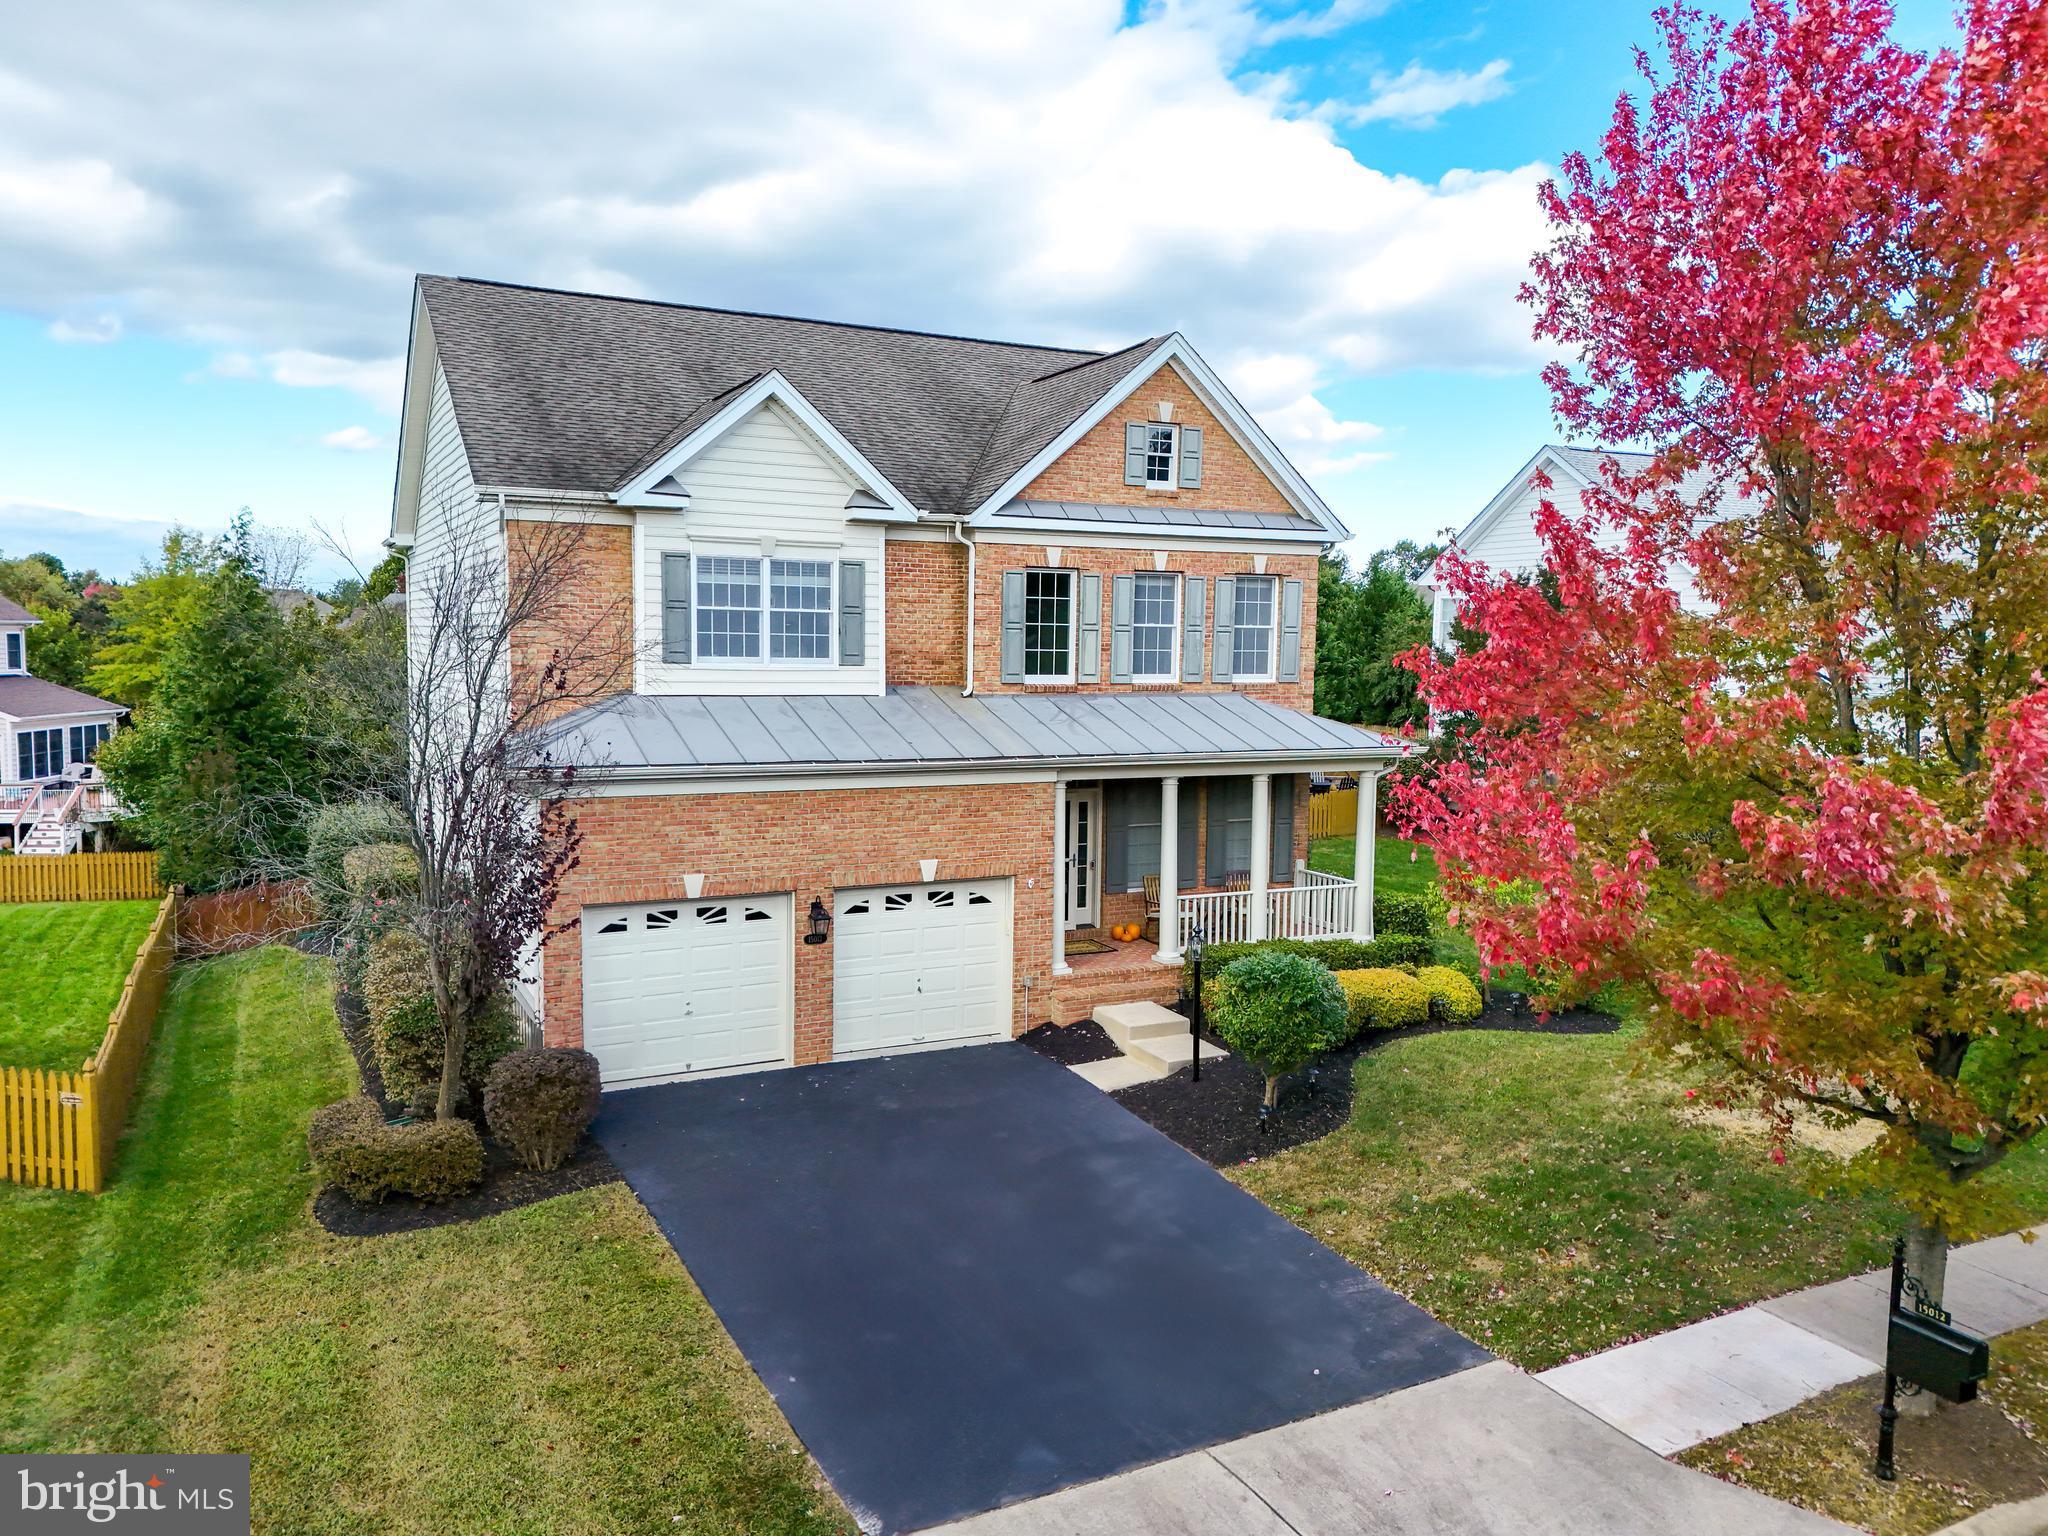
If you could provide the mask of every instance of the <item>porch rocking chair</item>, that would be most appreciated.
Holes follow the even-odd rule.
[[[1160,934],[1161,900],[1161,877],[1156,874],[1143,875],[1141,882],[1144,901],[1146,909],[1142,934],[1145,941],[1157,944]]]

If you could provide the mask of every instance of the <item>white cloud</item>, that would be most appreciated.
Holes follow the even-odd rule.
[[[94,316],[74,321],[62,318],[52,321],[46,330],[50,338],[60,343],[94,345],[107,344],[118,340],[123,332],[123,324],[119,315],[112,312],[102,312]]]
[[[323,446],[350,452],[368,452],[385,446],[386,439],[360,425],[352,425],[324,434],[320,440]]]
[[[1443,113],[1459,108],[1482,104],[1508,94],[1513,87],[1507,78],[1509,61],[1495,58],[1476,71],[1454,70],[1440,71],[1413,61],[1397,75],[1376,75],[1372,82],[1372,94],[1365,102],[1343,110],[1345,120],[1357,124],[1386,121],[1417,128],[1434,126]]]
[[[128,327],[206,346],[213,373],[348,391],[387,414],[398,402],[413,272],[439,271],[1022,339],[1115,345],[1177,327],[1212,357],[1305,357],[1310,380],[1415,366],[1527,369],[1538,357],[1512,295],[1541,233],[1533,165],[1423,180],[1366,166],[1336,141],[1331,121],[1351,110],[1409,123],[1506,87],[1504,63],[1466,76],[1405,69],[1362,107],[1300,100],[1288,78],[1243,73],[1261,43],[1359,25],[1378,0],[1330,0],[1277,16],[1233,0],[1157,0],[1129,25],[1115,0],[1055,0],[994,13],[945,0],[880,0],[855,8],[782,0],[713,9],[616,0],[475,7],[456,0],[366,0],[361,6],[182,9],[112,0],[99,7],[50,7],[10,36],[0,112],[0,305],[56,320],[109,306]],[[1290,410],[1315,386],[1296,383],[1267,402]],[[7,89],[8,80],[64,80],[64,92]],[[1358,454],[1357,436],[1318,451]]]

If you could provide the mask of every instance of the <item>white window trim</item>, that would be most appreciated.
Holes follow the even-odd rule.
[[[1262,574],[1238,575],[1236,582],[1255,581],[1267,583],[1270,595],[1268,623],[1264,626],[1268,636],[1267,667],[1262,673],[1252,673],[1238,670],[1236,636],[1243,626],[1237,625],[1235,609],[1232,615],[1232,681],[1246,683],[1271,683],[1277,681],[1277,660],[1282,592],[1278,577]],[[1238,589],[1233,588],[1233,604]]]
[[[1150,491],[1170,491],[1178,489],[1180,429],[1177,423],[1147,422],[1146,471],[1145,490]],[[1152,456],[1151,433],[1164,429],[1170,437],[1165,479],[1157,481],[1153,480],[1150,473]]]
[[[1154,686],[1180,683],[1185,583],[1185,576],[1177,572],[1142,571],[1133,573],[1133,602],[1131,653],[1132,657],[1131,684]],[[1173,595],[1170,628],[1170,661],[1167,669],[1160,673],[1144,673],[1137,670],[1136,616],[1135,609],[1139,581],[1146,577],[1167,576],[1171,578]]]
[[[721,670],[819,668],[838,666],[840,650],[838,628],[838,565],[844,546],[786,543],[778,539],[771,543],[751,544],[742,542],[693,544],[684,549],[667,552],[691,554],[691,660],[687,663],[656,663],[665,666]],[[701,609],[702,560],[707,557],[755,559],[760,561],[760,655],[752,657],[708,657],[703,655],[698,620]],[[821,562],[828,566],[827,655],[821,658],[771,657],[769,627],[773,561],[778,560]],[[659,582],[659,558],[657,554],[654,579]]]
[[[1077,681],[1078,618],[1078,572],[1075,568],[1058,566],[1026,567],[1025,675],[1024,687],[1072,687]],[[1029,577],[1034,574],[1056,574],[1064,577],[1068,608],[1066,665],[1063,674],[1031,676],[1028,670],[1031,651],[1029,613]]]

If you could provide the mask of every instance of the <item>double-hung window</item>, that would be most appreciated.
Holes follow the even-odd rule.
[[[1178,439],[1176,427],[1170,424],[1148,423],[1145,466],[1145,483],[1148,488],[1173,488],[1176,483]]]
[[[111,726],[100,724],[70,727],[69,736],[70,761],[74,763],[90,762],[95,758],[99,746],[107,740],[111,733]]]
[[[699,555],[696,564],[694,600],[696,655],[700,661],[760,661],[766,659],[772,662],[831,661],[833,639],[833,562],[825,559],[766,559],[756,556]]]
[[[1074,571],[1062,569],[1035,569],[1025,572],[1024,633],[1024,674],[1027,680],[1041,683],[1072,682],[1074,674]]]
[[[1238,681],[1271,681],[1274,675],[1276,600],[1276,579],[1268,576],[1241,576],[1235,579],[1232,639],[1232,675]]]
[[[8,671],[25,671],[23,653],[23,634],[19,631],[9,631],[5,638],[5,666]]]
[[[49,778],[62,773],[65,762],[63,732],[60,727],[19,732],[17,736],[19,777],[24,780]]]
[[[1178,618],[1179,576],[1168,573],[1136,573],[1132,585],[1132,680],[1139,682],[1173,681],[1177,676],[1175,650],[1179,629]]]
[[[770,562],[769,619],[770,658],[774,660],[829,661],[831,657],[833,563],[827,560],[775,559]]]

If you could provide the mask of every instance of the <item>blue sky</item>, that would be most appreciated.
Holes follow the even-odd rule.
[[[233,0],[191,7],[117,3],[45,10],[16,28],[0,61],[0,554],[47,548],[71,564],[127,575],[173,521],[216,530],[245,505],[261,524],[326,532],[368,564],[387,520],[410,275],[427,270],[1017,339],[1109,347],[1177,327],[1219,368],[1356,530],[1355,553],[1460,524],[1554,431],[1514,286],[1541,235],[1532,190],[1567,149],[1593,145],[1649,31],[1649,5],[1320,0],[1307,6],[1048,0],[994,17],[944,0],[883,0],[855,9],[787,0],[697,12],[621,0],[479,8],[442,0],[312,10]],[[1926,46],[1950,31],[1943,6],[1903,9],[1898,34]]]

